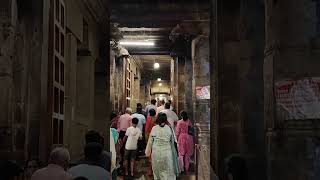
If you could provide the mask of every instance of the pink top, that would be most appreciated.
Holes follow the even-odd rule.
[[[192,126],[192,124],[190,120],[189,119],[185,121],[181,119],[181,120],[178,121],[176,129],[176,135],[178,140],[180,138],[178,137],[182,134],[188,134],[188,126]]]
[[[123,114],[125,115],[121,115],[119,119],[119,123],[120,122],[118,127],[118,131],[126,131],[128,127],[129,128],[131,126],[131,122],[132,118],[131,115],[127,114]]]
[[[118,117],[113,118],[111,122],[111,126],[109,127],[113,128],[118,129],[119,127],[120,122],[119,121],[120,116],[116,116]]]

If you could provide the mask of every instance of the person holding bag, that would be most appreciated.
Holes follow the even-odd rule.
[[[179,167],[177,153],[174,143],[176,142],[174,137],[173,130],[166,124],[167,120],[167,116],[163,113],[159,113],[157,121],[158,125],[154,126],[151,131],[146,150],[146,156],[151,156],[154,180],[176,180],[176,178],[179,174]]]

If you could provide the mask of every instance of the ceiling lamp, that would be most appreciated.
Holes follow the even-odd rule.
[[[157,78],[157,81],[161,81],[161,78]]]
[[[158,63],[154,63],[154,69],[159,69],[160,68],[160,64]]]
[[[129,46],[154,46],[155,44],[154,42],[144,41],[120,41],[119,43],[120,45]]]

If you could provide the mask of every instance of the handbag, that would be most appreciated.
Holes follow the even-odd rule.
[[[192,136],[194,135],[194,127],[193,127],[189,125],[188,128],[188,134]]]

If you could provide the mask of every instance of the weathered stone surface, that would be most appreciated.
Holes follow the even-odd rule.
[[[193,98],[193,104],[194,114],[193,119],[195,124],[196,130],[196,142],[200,148],[196,150],[197,158],[197,166],[198,178],[204,180],[209,179],[210,175],[210,158],[205,158],[210,156],[210,100],[197,99],[195,94],[196,92],[196,87],[201,86],[206,86],[210,85],[209,52],[209,39],[204,36],[199,36],[192,42],[193,58],[192,56],[193,72],[193,80],[192,84]]]
[[[266,178],[265,144],[263,109],[263,71],[264,29],[264,7],[260,1],[237,1],[237,3],[226,3],[223,7],[223,13],[220,18],[219,26],[221,31],[218,34],[218,41],[220,38],[218,57],[220,58],[217,65],[219,81],[218,82],[218,101],[220,101],[217,105],[219,110],[218,129],[218,143],[219,175],[223,178],[227,178],[224,176],[225,170],[225,164],[224,159],[233,154],[239,154],[246,160],[249,173],[249,179],[262,179]]]
[[[319,59],[319,53],[313,53],[316,46],[314,46],[314,40],[318,35],[318,1],[307,0],[295,1],[266,1],[266,44],[264,69],[265,89],[265,119],[268,130],[266,135],[268,140],[267,145],[268,169],[269,179],[275,180],[282,179],[315,179],[319,178],[319,170],[318,165],[313,162],[318,156],[315,152],[319,145],[310,148],[310,153],[307,149],[310,143],[310,138],[313,142],[319,135],[314,130],[306,128],[302,134],[300,130],[303,127],[315,127],[315,122],[310,124],[308,120],[294,121],[285,121],[279,117],[275,117],[276,111],[276,104],[273,93],[275,81],[280,81],[286,79],[297,79],[305,77],[319,77],[319,71],[317,70],[320,65],[315,59]],[[296,124],[292,128],[290,124]]]

